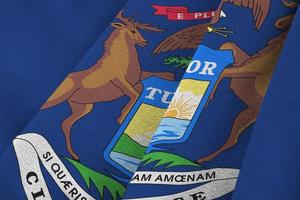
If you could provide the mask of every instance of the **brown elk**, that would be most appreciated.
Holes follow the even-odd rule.
[[[220,82],[225,78],[231,78],[230,89],[248,106],[240,112],[234,120],[229,137],[223,146],[213,153],[197,160],[199,164],[213,159],[221,153],[237,144],[239,137],[243,132],[247,128],[256,121],[260,106],[266,93],[269,83],[271,79],[273,70],[276,64],[285,40],[288,30],[293,18],[293,15],[289,15],[281,18],[276,21],[275,26],[277,28],[285,31],[278,36],[268,42],[266,47],[255,54],[250,56],[234,43],[230,42],[224,44],[219,48],[223,50],[228,49],[233,51],[235,62],[233,67],[227,68],[223,71],[217,82],[209,99],[209,101],[213,99],[216,90]]]
[[[71,115],[62,122],[62,129],[65,136],[67,149],[74,159],[79,160],[79,157],[73,149],[71,141],[71,129],[74,123],[81,118],[91,112],[95,103],[115,100],[125,95],[129,98],[129,102],[123,108],[120,116],[117,121],[121,123],[124,119],[139,96],[142,89],[141,80],[151,76],[156,76],[170,80],[174,80],[174,74],[166,72],[150,72],[141,70],[138,53],[136,47],[137,44],[143,47],[147,45],[147,41],[143,36],[139,30],[140,29],[157,32],[162,31],[161,29],[154,27],[149,24],[145,24],[136,22],[132,19],[126,18],[122,11],[115,17],[121,21],[110,24],[114,29],[105,42],[105,49],[103,54],[95,64],[88,69],[71,73],[67,77],[42,107],[42,109],[46,109],[61,103],[67,101],[72,111]]]

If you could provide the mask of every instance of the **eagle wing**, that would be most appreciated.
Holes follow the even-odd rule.
[[[193,49],[197,48],[203,37],[205,32],[207,31],[208,24],[200,24],[183,29],[173,34],[167,38],[157,46],[153,52],[153,54],[158,54],[163,52],[172,51],[178,49]]]
[[[243,7],[252,9],[252,13],[254,18],[255,26],[257,30],[261,27],[269,11],[270,7],[270,0],[224,0],[222,1],[231,3],[236,6],[243,6]]]

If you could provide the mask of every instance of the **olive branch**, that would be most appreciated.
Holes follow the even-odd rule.
[[[168,65],[172,65],[177,68],[183,68],[183,69],[188,67],[189,63],[192,61],[192,57],[190,56],[185,57],[181,56],[172,56],[170,57],[169,57],[165,59],[164,60],[164,64]]]

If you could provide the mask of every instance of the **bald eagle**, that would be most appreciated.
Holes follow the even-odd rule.
[[[270,6],[270,0],[222,0],[214,16],[209,24],[201,24],[192,26],[179,31],[173,34],[160,43],[153,52],[153,54],[158,54],[163,52],[172,51],[178,49],[193,49],[197,48],[203,37],[205,32],[214,32],[218,33],[223,32],[229,32],[221,29],[214,30],[211,26],[219,21],[220,17],[226,16],[222,9],[224,3],[230,3],[236,6],[239,6],[247,8],[252,9],[253,19],[254,17],[255,28],[258,30],[262,25],[268,13]],[[287,0],[282,0],[285,1]]]

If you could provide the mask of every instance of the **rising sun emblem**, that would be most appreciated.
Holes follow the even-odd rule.
[[[193,113],[193,109],[195,106],[195,104],[193,104],[193,98],[189,97],[189,98],[184,97],[184,96],[182,93],[179,98],[174,98],[170,104],[169,107],[164,115],[164,117],[176,118],[183,119],[188,119],[192,117]]]
[[[180,84],[167,110],[164,115],[165,118],[173,118],[187,120],[191,120],[204,94],[207,89],[209,82],[205,81],[200,81],[189,79],[183,79],[185,80],[181,80]]]

